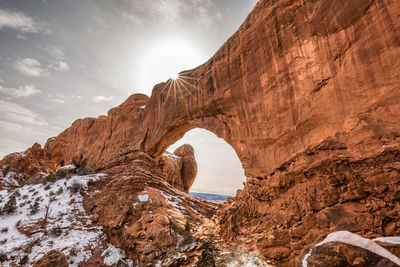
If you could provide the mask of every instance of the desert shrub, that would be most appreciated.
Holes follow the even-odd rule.
[[[48,184],[44,187],[44,191],[45,189],[46,191],[50,189],[52,187],[50,186],[52,185]]]
[[[21,259],[18,264],[20,265],[24,265],[28,263],[29,259],[29,256],[28,255],[24,255]]]
[[[3,244],[7,243],[7,238],[6,238],[2,240],[0,240],[0,245],[5,245]]]
[[[4,167],[3,165],[2,171],[4,176],[6,176],[10,170],[10,166],[9,165],[5,165]]]
[[[0,252],[0,263],[4,262],[8,260],[7,254],[5,252],[1,251]]]
[[[2,233],[4,233],[8,232],[8,227],[3,227],[1,230]]]
[[[63,188],[61,187],[60,186],[56,192],[56,195],[59,195],[63,193]]]
[[[50,234],[55,237],[59,237],[62,233],[62,228],[58,226],[55,226],[55,227],[51,229]]]
[[[80,164],[78,169],[77,172],[80,175],[85,175],[89,173],[86,167],[87,167],[87,160],[85,159],[83,159]]]
[[[121,259],[119,259],[117,263],[116,267],[129,267],[129,265],[125,260]]]
[[[219,254],[217,246],[216,246],[213,238],[208,238],[203,241],[201,248],[202,250],[201,254],[198,258],[198,260],[196,264],[196,267],[216,267],[216,258],[217,258]]]
[[[93,179],[89,179],[87,185],[90,186],[94,186],[95,185],[95,181]]]
[[[46,176],[45,181],[50,182],[55,182],[60,179],[68,178],[69,174],[67,170],[63,169],[60,169],[59,171],[53,172]]]
[[[11,195],[9,199],[6,204],[5,204],[3,208],[3,212],[10,214],[14,213],[17,209],[16,197],[13,193],[13,195]]]
[[[191,233],[191,225],[189,221],[187,220],[186,219],[185,228],[184,226],[184,231],[189,234]]]
[[[80,182],[74,181],[69,188],[70,192],[74,194],[80,192],[80,191],[82,188],[82,184],[78,183]]]
[[[75,247],[74,247],[70,249],[69,255],[72,256],[77,256],[79,252],[79,249]]]
[[[18,197],[22,196],[21,195],[18,189],[16,189],[12,194],[11,196]]]
[[[177,233],[177,234],[181,234],[183,233],[183,229],[181,228],[175,223],[171,220],[170,219],[169,224],[170,234]]]
[[[170,234],[175,233],[183,236],[190,235],[191,233],[191,225],[189,221],[187,220],[185,224],[184,228],[182,228],[175,223],[171,220],[169,222]]]
[[[36,214],[39,210],[40,206],[38,201],[34,201],[36,202],[32,205],[30,205],[30,215],[32,215]]]

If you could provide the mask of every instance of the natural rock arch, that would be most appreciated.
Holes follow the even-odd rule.
[[[245,179],[244,171],[240,160],[234,150],[224,139],[220,138],[210,131],[202,128],[195,128],[187,132],[186,132],[184,136],[168,148],[166,153],[167,155],[184,146],[190,145],[193,149],[194,156],[197,163],[197,174],[191,186],[190,190],[199,193],[207,193],[223,195],[236,195],[237,191],[243,189],[243,183]]]

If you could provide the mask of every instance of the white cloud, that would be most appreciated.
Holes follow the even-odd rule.
[[[0,122],[9,121],[7,122],[20,123],[25,123],[40,126],[48,126],[47,122],[42,119],[35,113],[28,109],[21,106],[17,104],[8,102],[1,100],[0,101]]]
[[[66,102],[62,99],[53,99],[52,101],[56,103],[63,104]]]
[[[54,58],[59,60],[64,59],[65,55],[64,53],[64,49],[62,47],[51,44],[50,45],[42,46],[37,46],[41,49],[45,51],[51,55]]]
[[[36,77],[46,76],[49,75],[49,71],[47,69],[43,68],[41,64],[38,60],[30,58],[25,58],[23,59],[19,59],[14,65],[15,68],[23,74],[27,76]]]
[[[54,66],[54,64],[50,66],[53,69],[59,71],[68,71],[70,68],[68,64],[69,63],[67,63],[63,61],[58,61]]]
[[[27,97],[39,94],[41,91],[35,88],[36,87],[32,85],[28,85],[22,86],[18,88],[10,88],[4,87],[0,85],[0,93],[2,93],[8,96],[18,98],[23,97]]]
[[[92,101],[95,103],[107,102],[112,100],[115,98],[112,96],[96,96],[92,98]]]
[[[210,12],[214,9],[212,1],[208,0],[155,0],[151,1],[130,1],[133,10],[142,12],[145,11],[149,18],[159,21],[165,24],[174,24],[178,25],[184,23],[184,14],[196,17],[199,24],[208,27],[213,24],[218,17],[218,14],[214,16],[214,12]],[[134,22],[141,22],[135,14],[128,13],[124,10],[124,18],[133,19]]]
[[[29,17],[23,13],[9,10],[0,9],[0,29],[6,28],[13,29],[23,32],[31,32],[35,33],[40,32],[43,28],[41,24],[37,23],[33,18]]]
[[[73,95],[75,94],[71,95],[71,98],[74,99],[82,99],[82,96],[78,95]]]

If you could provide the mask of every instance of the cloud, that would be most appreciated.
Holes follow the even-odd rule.
[[[14,65],[15,68],[23,74],[27,76],[36,77],[46,76],[49,75],[49,71],[47,69],[43,68],[41,64],[38,60],[30,58],[25,58],[23,59],[19,59]]]
[[[62,99],[53,99],[52,101],[56,103],[63,104],[66,102]]]
[[[107,102],[112,100],[115,98],[112,96],[96,96],[92,98],[92,101],[95,103]]]
[[[9,10],[0,9],[0,29],[8,28],[10,29],[14,29],[23,32],[30,32],[35,33],[39,32],[43,29],[43,25],[42,25],[34,20],[33,18],[29,17],[23,13]]]
[[[59,61],[54,64],[50,65],[51,68],[58,71],[66,71],[70,70],[70,68],[68,64],[69,63],[67,63],[63,61]]]
[[[27,97],[39,94],[41,91],[35,88],[36,87],[32,85],[28,85],[22,86],[18,88],[10,88],[4,87],[0,85],[0,93],[2,93],[8,96],[18,98],[23,97]]]
[[[0,101],[0,112],[1,116],[0,118],[0,122],[7,122],[5,121],[16,123],[23,123],[40,126],[48,126],[48,123],[42,119],[35,113],[32,111],[17,104],[8,102],[1,100]]]
[[[149,18],[168,25],[173,24],[179,25],[185,22],[184,15],[188,15],[197,18],[198,23],[206,27],[211,26],[220,15],[213,12],[214,8],[213,2],[209,0],[164,0],[142,1],[131,1],[127,0],[133,10],[133,14],[129,16],[132,13],[127,13],[125,9],[123,12],[125,18],[129,18],[135,22],[141,21],[137,18],[139,14],[145,14]]]
[[[62,47],[51,44],[50,45],[42,46],[37,46],[44,51],[45,51],[49,54],[54,58],[59,60],[64,59],[65,55],[64,50]]]

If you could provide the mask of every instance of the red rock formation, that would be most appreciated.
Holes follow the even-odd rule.
[[[141,266],[146,266],[165,259],[168,263],[161,266],[188,266],[196,260],[194,250],[197,246],[198,239],[204,231],[199,232],[200,228],[203,228],[215,213],[218,204],[198,199],[181,192],[172,187],[166,182],[159,169],[156,161],[144,153],[138,152],[131,156],[132,161],[128,164],[133,167],[128,174],[114,176],[112,180],[101,187],[98,193],[90,196],[85,203],[85,208],[93,214],[93,221],[101,224],[114,245],[125,249],[129,258],[138,260]],[[191,226],[193,233],[186,236],[179,231],[184,229],[187,221]],[[170,256],[180,253],[187,256],[175,259]],[[185,248],[184,242],[188,242],[194,246]],[[185,261],[181,262],[184,257]]]
[[[34,267],[55,267],[53,266],[62,267],[68,267],[69,265],[67,260],[65,256],[62,252],[56,250],[52,250],[47,253],[39,260],[34,264]]]
[[[143,151],[153,157],[161,156],[167,147],[183,136],[188,130],[198,127],[207,129],[226,140],[235,150],[243,165],[247,179],[244,190],[217,212],[221,222],[219,234],[229,241],[256,247],[267,257],[283,266],[293,265],[303,249],[333,230],[349,230],[368,237],[400,233],[399,217],[400,127],[400,2],[396,0],[356,0],[352,1],[338,0],[275,1],[260,0],[241,27],[218,51],[209,61],[195,69],[180,73],[180,77],[155,86],[150,99],[143,95],[133,95],[118,107],[109,111],[108,115],[93,119],[79,120],[58,136],[48,141],[44,148],[44,159],[59,165],[73,160],[77,164],[87,163],[87,168],[115,173],[130,172],[125,167],[132,154]]]
[[[197,163],[195,158],[193,146],[186,144],[175,150],[173,154],[169,153],[170,152],[165,153],[158,158],[158,162],[160,166],[163,171],[164,177],[168,180],[165,180],[176,188],[189,194],[189,190],[195,179],[197,172]]]

